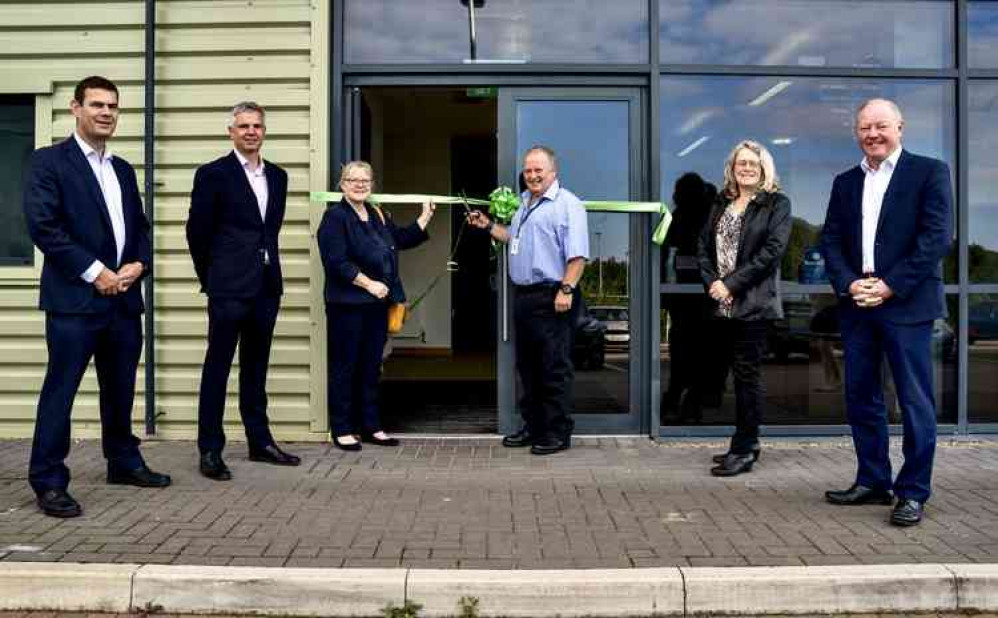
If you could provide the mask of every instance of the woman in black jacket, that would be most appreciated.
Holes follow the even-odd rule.
[[[780,262],[786,250],[791,229],[791,201],[779,191],[779,182],[772,156],[762,145],[752,141],[742,141],[732,150],[725,163],[723,189],[716,201],[700,239],[699,260],[702,279],[715,306],[713,330],[721,344],[713,354],[725,372],[730,364],[734,379],[736,402],[736,430],[727,453],[713,457],[716,465],[710,472],[716,476],[732,476],[750,471],[760,454],[759,431],[763,408],[761,365],[769,329],[773,321],[783,316],[779,287]]]
[[[420,216],[408,227],[397,227],[387,214],[366,202],[372,192],[373,170],[367,162],[353,160],[342,167],[340,184],[345,197],[326,210],[318,230],[318,243],[325,274],[324,294],[327,318],[328,406],[332,439],[337,447],[350,451],[361,450],[361,440],[383,446],[397,446],[399,441],[384,432],[380,424],[377,406],[377,389],[384,345],[387,337],[387,315],[389,303],[404,302],[405,296],[399,276],[398,251],[417,246],[429,238],[425,230],[435,210],[431,202],[423,203]]]

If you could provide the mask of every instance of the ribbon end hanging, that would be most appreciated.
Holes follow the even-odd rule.
[[[652,237],[652,241],[661,246],[665,241],[672,219],[672,213],[664,203],[661,209],[661,218],[654,231]]]

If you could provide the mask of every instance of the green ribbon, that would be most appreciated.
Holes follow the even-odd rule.
[[[488,206],[490,201],[478,199],[435,195],[413,194],[371,194],[368,198],[372,203],[403,204],[421,204],[425,202],[433,202],[437,204],[465,204],[478,206]],[[343,194],[339,192],[310,192],[310,200],[317,202],[338,202],[343,198]]]
[[[594,201],[587,201],[582,203],[589,212],[654,213],[661,214],[661,218],[652,235],[652,240],[657,244],[661,245],[664,241],[672,219],[671,213],[665,204],[656,202]],[[433,202],[437,204],[466,204],[474,206],[489,206],[489,200],[458,197],[420,194],[371,194],[368,199],[373,203],[402,204],[421,204],[425,202]],[[310,200],[317,202],[339,202],[344,195],[338,192],[310,192]]]

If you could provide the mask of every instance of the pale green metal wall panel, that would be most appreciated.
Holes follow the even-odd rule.
[[[268,141],[263,155],[286,168],[290,175],[287,218],[281,237],[286,291],[276,331],[268,388],[272,423],[279,439],[315,439],[315,387],[310,364],[316,332],[312,320],[315,272],[308,194],[317,173],[314,130],[324,97],[325,77],[312,65],[317,53],[313,29],[327,27],[319,16],[328,13],[328,0],[213,0],[157,1],[156,236],[157,401],[160,432],[165,437],[193,437],[196,429],[197,394],[206,336],[205,298],[199,294],[183,232],[195,167],[230,150],[225,129],[226,112],[237,100],[255,100],[268,110]],[[70,134],[74,123],[68,107],[75,81],[89,74],[104,74],[120,85],[122,113],[112,150],[135,165],[142,183],[143,143],[144,2],[0,2],[0,93],[37,93],[40,142],[60,141]],[[37,310],[37,268],[0,268],[0,436],[30,435],[46,359],[43,314]],[[97,386],[92,370],[84,379],[74,410],[74,435],[98,435]],[[235,370],[230,380],[227,413],[231,438],[239,440]],[[134,413],[137,429],[144,415],[141,378]]]

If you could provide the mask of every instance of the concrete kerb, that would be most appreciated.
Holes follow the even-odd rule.
[[[490,617],[604,616],[887,613],[896,612],[998,612],[998,564],[771,567],[544,570],[323,569],[43,563],[0,563],[0,610],[21,610],[323,616],[380,616],[389,604],[402,608],[407,601],[423,605],[418,615],[430,618],[459,615],[461,597],[478,599],[477,616]]]
[[[125,612],[131,609],[132,578],[139,565],[76,564],[60,563],[10,563],[0,562],[0,610],[84,611],[89,612]]]

